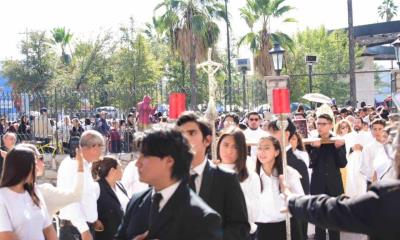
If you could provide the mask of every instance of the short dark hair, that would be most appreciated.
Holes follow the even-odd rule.
[[[185,123],[192,122],[196,123],[198,125],[203,137],[203,139],[207,137],[208,136],[212,136],[212,133],[210,125],[205,119],[200,118],[200,116],[194,112],[190,111],[186,111],[181,114],[176,123],[177,126],[179,127],[185,124]]]
[[[249,119],[251,115],[257,115],[259,119],[261,118],[259,114],[257,113],[259,112],[254,111],[250,111],[252,112],[247,113],[246,118]]]
[[[332,117],[328,114],[325,113],[320,115],[316,118],[320,119],[319,118],[325,119],[331,123],[333,122],[333,121]]]
[[[43,114],[45,111],[47,114],[47,108],[44,107],[40,109],[40,114]]]
[[[162,158],[169,156],[174,159],[174,164],[172,168],[172,172],[171,177],[177,180],[183,180],[187,181],[191,164],[193,157],[193,153],[191,152],[191,148],[188,142],[184,136],[177,129],[173,129],[169,127],[165,127],[156,130],[155,129],[147,130],[144,134],[138,141],[137,145],[141,154],[145,156],[153,156],[157,157]]]
[[[237,114],[235,113],[227,113],[223,119],[223,122],[225,122],[226,118],[229,117],[233,118],[233,119],[237,126],[239,123],[239,118]]]

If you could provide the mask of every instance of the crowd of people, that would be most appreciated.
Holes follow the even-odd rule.
[[[64,159],[58,169],[57,186],[36,183],[36,178],[43,174],[43,158],[34,145],[23,143],[16,144],[18,136],[10,131],[3,136],[5,146],[1,152],[3,169],[0,184],[0,239],[58,239],[65,240],[84,239],[115,239],[119,240],[144,239],[237,239],[280,240],[286,239],[286,207],[290,212],[290,230],[292,239],[307,239],[309,222],[315,223],[315,239],[342,239],[367,239],[367,235],[372,239],[400,239],[400,231],[390,227],[398,221],[400,215],[395,204],[399,199],[400,189],[396,162],[400,161],[397,151],[399,140],[394,137],[398,127],[398,115],[368,106],[359,109],[347,108],[339,109],[335,106],[322,106],[314,111],[305,112],[300,105],[297,111],[285,119],[286,125],[277,118],[249,111],[242,119],[234,113],[222,114],[215,123],[218,133],[214,139],[210,124],[198,113],[184,111],[176,121],[154,125],[143,132],[137,132],[134,124],[128,151],[137,151],[137,158],[123,169],[118,159],[107,154],[114,146],[106,143],[116,125],[109,126],[104,114],[100,114],[91,128],[79,127],[79,120],[65,118],[62,126],[56,129],[63,132],[63,141],[74,154]],[[295,126],[298,120],[305,120],[307,127],[306,136]],[[210,149],[212,141],[216,141],[217,161],[211,161]],[[38,121],[47,122],[46,111],[41,111],[40,120],[33,119],[32,127]],[[33,135],[45,142],[50,135]],[[58,219],[57,230],[52,225],[52,218]],[[45,132],[47,127],[39,126],[33,127]],[[284,168],[284,154],[289,165]],[[386,219],[391,221],[386,227],[383,223]],[[287,179],[281,178],[285,170]],[[76,144],[70,144],[74,136]],[[382,207],[381,200],[388,204]]]

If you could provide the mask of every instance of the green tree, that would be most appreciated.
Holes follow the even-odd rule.
[[[339,104],[344,104],[349,98],[349,82],[347,74],[349,70],[348,58],[349,54],[348,49],[348,41],[347,34],[342,31],[328,32],[323,26],[317,29],[308,29],[297,33],[294,37],[293,51],[286,54],[286,68],[284,69],[286,73],[292,76],[289,83],[292,101],[302,101],[301,97],[308,92],[308,82],[307,67],[304,61],[306,55],[316,55],[318,58],[318,63],[313,66],[313,72],[322,74],[312,77],[313,90],[335,98]],[[362,48],[356,47],[356,57],[360,56],[362,52]]]
[[[292,49],[292,41],[289,36],[280,31],[273,33],[270,32],[271,26],[271,19],[281,17],[291,11],[293,8],[287,5],[283,5],[286,0],[247,0],[245,6],[240,9],[241,17],[243,18],[250,29],[250,31],[241,38],[238,43],[239,46],[246,44],[248,45],[253,53],[255,70],[262,76],[272,75],[273,71],[273,64],[269,52],[272,46],[272,42],[278,42],[287,49]],[[285,18],[282,22],[295,22],[294,18]],[[255,31],[254,27],[261,25],[261,29]]]
[[[37,31],[28,33],[27,39],[22,41],[21,46],[21,52],[24,57],[22,60],[7,60],[3,62],[3,66],[2,75],[6,77],[14,88],[19,91],[30,91],[35,92],[44,90],[48,85],[54,75],[54,59],[55,55],[51,49],[51,43],[50,39],[46,37],[45,31]]]
[[[381,19],[385,19],[386,22],[388,22],[392,20],[394,16],[397,16],[398,6],[395,4],[393,0],[383,0],[382,4],[377,8],[379,16]]]
[[[216,0],[204,0],[200,1],[190,0],[165,0],[155,8],[156,12],[163,11],[160,15],[155,16],[155,20],[158,31],[166,33],[169,37],[172,47],[186,63],[189,63],[189,67],[191,83],[191,108],[196,110],[197,100],[197,86],[198,84],[196,72],[196,64],[206,58],[208,48],[212,46],[217,42],[219,34],[219,28],[215,20],[223,18],[225,14],[223,6]]]
[[[71,34],[69,30],[67,32],[64,27],[61,28],[55,28],[51,31],[53,38],[54,43],[60,46],[61,50],[62,57],[61,58],[64,64],[68,65],[69,63],[70,65],[71,57],[69,54],[67,54],[65,50],[66,46],[69,46],[73,36],[73,34]]]

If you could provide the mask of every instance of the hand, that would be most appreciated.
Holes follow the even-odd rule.
[[[2,158],[3,157],[5,159],[7,155],[7,152],[5,151],[0,150],[0,154]]]
[[[96,232],[99,232],[104,231],[104,226],[100,220],[96,220],[93,225]]]
[[[345,144],[344,140],[336,140],[335,143],[334,142],[336,148],[340,148],[341,147]]]
[[[84,240],[92,240],[92,235],[91,237],[90,231],[86,231],[82,233],[81,234],[81,239]]]
[[[82,151],[81,147],[79,147],[75,149],[76,153],[76,156],[75,157],[77,161],[78,165],[78,172],[83,172],[83,160],[84,162],[83,158]]]
[[[311,146],[317,148],[319,148],[321,145],[321,140],[317,140],[313,142],[311,142]]]
[[[356,144],[352,147],[353,151],[362,151],[363,147],[363,146],[359,144]]]
[[[287,209],[288,204],[288,200],[291,195],[293,195],[293,194],[290,190],[287,184],[283,175],[279,175],[279,183],[282,197],[284,198],[285,206],[284,208],[280,209],[281,214],[282,213],[287,213],[288,211],[288,207]]]
[[[147,231],[142,234],[136,236],[131,240],[144,240],[147,236],[149,232],[150,231]]]

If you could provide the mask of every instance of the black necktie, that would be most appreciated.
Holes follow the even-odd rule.
[[[162,195],[159,193],[157,193],[152,196],[152,200],[150,209],[149,222],[149,227],[151,227],[157,218],[159,213],[159,204],[162,198]]]
[[[189,186],[195,193],[196,191],[195,179],[197,178],[198,174],[194,174],[190,175],[189,184]]]

